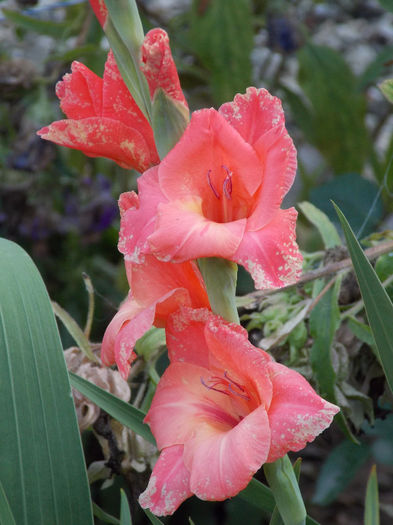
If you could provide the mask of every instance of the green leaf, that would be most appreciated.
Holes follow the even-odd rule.
[[[392,60],[393,56],[393,47],[391,44],[390,46],[386,46],[368,66],[358,79],[359,89],[363,89],[372,84],[374,84],[377,78],[383,76],[387,76],[385,71],[387,67],[386,64]]]
[[[372,347],[376,344],[375,343],[371,330],[369,326],[361,322],[355,317],[349,317],[347,320],[348,326],[356,337],[360,340]]]
[[[366,493],[365,506],[364,521],[364,525],[379,525],[380,523],[379,503],[378,486],[377,474],[376,469],[376,465],[373,465],[370,473],[367,485]]]
[[[328,249],[341,245],[341,240],[339,235],[335,227],[326,214],[312,204],[308,202],[303,202],[298,204],[299,207],[308,220],[317,228],[322,237],[325,248]]]
[[[136,4],[135,0],[106,0],[105,4],[108,10],[108,17],[104,26],[104,30],[116,60],[117,65],[122,77],[135,101],[150,123],[151,121],[151,103],[149,89],[146,79],[140,69],[139,64],[140,49],[144,39],[143,29]]]
[[[115,525],[121,525],[120,521],[118,519],[102,510],[97,504],[93,502],[93,510],[94,516],[103,521],[110,524]]]
[[[351,173],[337,177],[326,183],[312,189],[310,194],[312,203],[318,208],[323,211],[336,226],[340,227],[340,222],[338,221],[333,209],[330,204],[331,199],[335,202],[342,208],[347,210],[347,215],[356,232],[363,228],[363,235],[367,235],[373,232],[379,223],[383,214],[383,208],[381,198],[375,200],[379,191],[379,187],[373,182],[365,179],[359,175]],[[370,211],[366,224],[364,225],[365,216]]]
[[[163,525],[163,522],[157,517],[153,514],[152,514],[150,510],[146,509],[143,509],[146,515],[149,519],[150,523],[153,525]]]
[[[127,497],[123,489],[121,489],[121,504],[120,521],[120,525],[132,525],[132,521],[131,516],[130,509]]]
[[[388,11],[389,11],[393,12],[393,0],[379,0],[379,2],[382,6],[383,7]]]
[[[16,521],[17,525],[87,525],[93,523],[89,489],[79,431],[60,339],[50,301],[43,282],[36,267],[28,255],[18,245],[0,238],[0,399],[0,421],[4,422],[0,436],[0,479]]]
[[[345,440],[336,447],[329,455],[322,466],[316,483],[316,487],[313,502],[322,505],[327,505],[336,499],[337,496],[341,493],[354,477],[356,473],[370,456],[370,450],[369,446],[365,444],[357,445],[349,441]]]
[[[76,322],[71,316],[68,312],[55,302],[52,302],[52,307],[55,314],[62,322],[70,335],[71,335],[77,345],[80,349],[85,354],[88,359],[94,362],[97,362],[97,359],[94,355],[91,349],[91,346],[88,339],[82,330]]]
[[[275,501],[271,490],[265,485],[254,478],[253,477],[247,487],[235,497],[238,498],[252,505],[257,507],[263,511],[272,513],[275,507]],[[306,521],[306,525],[319,525],[317,521],[308,516],[307,515]]]
[[[335,390],[335,386],[337,381],[337,376],[332,363],[331,349],[335,333],[340,325],[340,313],[338,305],[338,297],[340,290],[341,279],[338,279],[333,287],[332,287],[324,294],[310,314],[310,333],[314,340],[310,356],[312,368],[316,379],[318,383],[321,396],[333,403],[337,404],[337,399]],[[350,430],[350,429],[343,413],[339,412],[335,417],[343,431],[352,442],[359,443]]]
[[[0,525],[16,525],[15,519],[13,515],[7,498],[2,485],[0,481]]]
[[[368,134],[365,124],[366,102],[364,95],[358,91],[357,81],[349,66],[339,52],[327,47],[308,44],[298,52],[299,68],[298,81],[310,103],[312,118],[312,125],[302,130],[308,140],[316,146],[336,173],[361,172],[365,161],[370,149]]]
[[[249,0],[216,0],[205,3],[194,1],[191,13],[191,22],[189,43],[193,50],[209,73],[207,77],[212,89],[215,102],[219,104],[232,99],[235,94],[244,92],[251,83],[251,75],[252,71],[250,58],[253,47],[253,29],[251,8]]]
[[[123,401],[101,388],[69,371],[71,385],[77,390],[118,421],[138,434],[151,443],[155,444],[155,440],[148,426],[142,422],[146,414],[129,404]]]
[[[156,91],[154,97],[152,111],[152,124],[157,150],[161,159],[165,157],[168,152],[174,147],[181,137],[189,121],[189,113],[183,104],[176,101],[168,95],[161,88]]]
[[[379,84],[379,86],[378,86],[389,102],[393,103],[393,79],[388,79]]]
[[[343,228],[348,247],[363,299],[370,327],[372,331],[380,361],[390,388],[393,393],[393,305],[383,286],[357,240],[347,220],[339,208],[333,203]]]
[[[60,22],[44,21],[37,18],[24,15],[16,11],[9,9],[3,8],[2,12],[7,19],[11,21],[15,24],[28,30],[34,31],[42,35],[50,36],[54,38],[58,38],[67,30],[68,26],[68,22]]]

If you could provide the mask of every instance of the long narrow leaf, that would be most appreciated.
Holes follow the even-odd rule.
[[[373,464],[370,474],[367,485],[366,493],[365,508],[364,521],[364,525],[379,525],[380,523],[379,503],[378,488],[378,483],[376,470],[376,466]]]
[[[15,520],[13,515],[7,498],[2,485],[0,481],[0,525],[16,525]]]
[[[0,477],[17,525],[88,525],[93,523],[89,489],[85,465],[75,411],[73,404],[67,371],[57,326],[46,289],[37,269],[28,255],[16,244],[0,238],[0,419],[2,426],[0,437]]]
[[[391,391],[393,391],[393,305],[383,286],[362,249],[345,217],[339,208],[333,203],[343,228],[353,265],[359,284],[371,330],[372,330],[381,364]]]
[[[152,525],[163,525],[163,522],[153,514],[148,509],[144,509],[144,511],[149,520]]]
[[[70,373],[69,373],[72,386],[121,423],[134,431],[148,441],[155,444],[155,440],[148,426],[143,423],[145,413],[120,399],[92,383],[71,372]]]
[[[98,505],[93,502],[93,510],[94,516],[95,516],[102,521],[106,523],[108,523],[112,525],[121,525],[120,520],[110,515],[101,509]]]
[[[132,525],[132,520],[129,505],[126,494],[125,494],[124,490],[121,489],[121,504],[120,521],[120,525]]]
[[[244,501],[259,508],[265,512],[273,512],[275,507],[275,501],[271,490],[265,485],[254,478],[253,477],[249,484],[244,490],[239,493],[237,497],[242,499]],[[306,518],[306,525],[318,525],[320,524],[308,515]]]

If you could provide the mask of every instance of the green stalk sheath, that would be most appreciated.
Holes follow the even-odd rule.
[[[272,491],[279,511],[282,519],[285,525],[305,525],[306,521],[306,511],[294,471],[291,462],[286,454],[284,457],[277,460],[273,463],[267,463],[263,466],[265,475]]]
[[[230,261],[220,258],[211,257],[209,258],[202,258],[198,259],[198,265],[203,277],[206,287],[212,311],[216,314],[221,316],[228,321],[240,324],[235,298],[236,294],[237,270],[237,265]]]

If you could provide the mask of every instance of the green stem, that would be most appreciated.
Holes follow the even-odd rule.
[[[273,493],[278,510],[285,525],[305,525],[306,521],[306,511],[295,474],[291,463],[287,455],[272,463],[266,463],[263,467],[266,478]]]
[[[237,265],[230,261],[220,258],[202,258],[198,260],[199,268],[202,274],[206,287],[210,303],[212,310],[215,314],[219,315],[228,321],[240,324],[236,303],[236,292],[237,270]]]

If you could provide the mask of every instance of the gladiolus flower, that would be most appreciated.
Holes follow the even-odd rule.
[[[121,374],[124,379],[128,377],[130,366],[136,355],[133,349],[137,340],[154,325],[163,328],[169,315],[178,309],[180,305],[191,306],[195,308],[209,307],[209,302],[203,280],[195,262],[189,262],[177,264],[161,262],[153,256],[147,255],[141,264],[133,264],[126,261],[126,268],[127,276],[130,287],[130,293],[108,326],[104,335],[101,352],[101,360],[107,367],[116,363]],[[122,195],[119,202],[121,214],[130,207],[137,204],[138,197],[131,191]]]
[[[112,53],[108,53],[103,80],[81,63],[74,61],[71,66],[72,74],[66,74],[56,87],[56,93],[60,101],[61,108],[69,119],[57,121],[37,132],[40,136],[57,144],[81,150],[89,157],[105,157],[113,160],[121,166],[128,169],[133,168],[141,172],[158,163],[159,159],[154,140],[153,131],[149,123],[133,99],[121,76]],[[157,89],[161,88],[171,97],[182,105],[187,112],[187,107],[171,53],[167,33],[161,29],[152,29],[145,37],[141,52],[141,69],[146,75],[152,98]],[[97,3],[97,10],[102,6]]]
[[[119,247],[128,260],[136,260],[141,254],[150,252],[164,261],[181,262],[202,257],[222,257],[241,264],[251,273],[257,288],[266,289],[279,287],[296,282],[301,270],[302,258],[295,241],[295,228],[297,213],[295,209],[280,209],[283,198],[292,184],[296,170],[296,150],[285,128],[281,102],[263,89],[248,88],[246,95],[237,95],[232,103],[224,104],[219,110],[207,109],[194,112],[189,125],[180,140],[159,165],[148,170],[139,180],[141,205],[140,209],[130,209],[122,218]],[[138,236],[132,235],[136,224],[140,224],[143,216],[143,223],[150,225]]]
[[[141,505],[158,515],[172,514],[184,500],[194,494],[204,500],[223,500],[233,496],[245,488],[256,471],[265,463],[273,462],[290,451],[298,451],[329,426],[338,408],[320,397],[300,374],[276,362],[265,352],[249,343],[246,331],[240,326],[226,322],[206,309],[182,308],[168,319],[166,330],[170,364],[160,381],[150,409],[145,419],[150,426],[161,454],[154,468],[147,488],[140,498]]]

